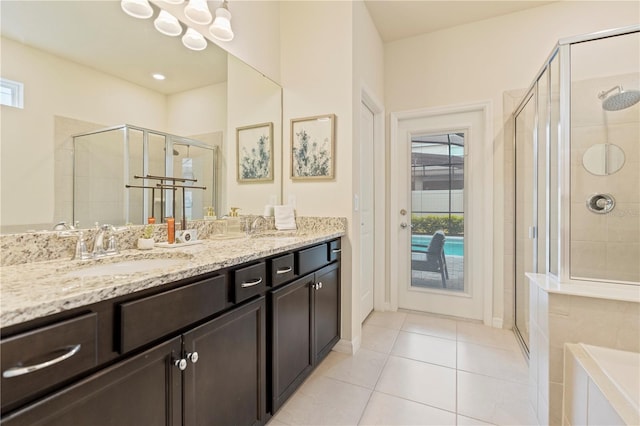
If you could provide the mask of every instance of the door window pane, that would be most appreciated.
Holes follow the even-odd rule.
[[[412,137],[411,166],[411,262],[412,276],[411,283],[413,287],[442,289],[450,291],[464,292],[464,132],[443,134],[418,136]]]

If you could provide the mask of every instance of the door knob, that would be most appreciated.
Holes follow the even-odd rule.
[[[403,229],[407,228],[408,226],[406,222],[402,222],[401,224],[400,222],[400,227]]]

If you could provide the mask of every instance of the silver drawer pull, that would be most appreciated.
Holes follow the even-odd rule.
[[[262,277],[252,281],[249,281],[241,283],[241,287],[244,288],[255,286],[259,284],[263,281]]]
[[[340,249],[332,249],[332,253],[339,253],[343,250]]]
[[[68,350],[65,353],[55,358],[38,364],[21,367],[13,367],[8,369],[3,372],[2,377],[7,378],[16,377],[46,368],[53,365],[61,362],[75,355],[81,348],[81,344],[77,344],[75,345],[66,347],[63,349]]]
[[[278,269],[276,272],[276,274],[281,275],[279,274],[284,274],[288,273],[292,271],[292,267],[285,267],[287,268]]]

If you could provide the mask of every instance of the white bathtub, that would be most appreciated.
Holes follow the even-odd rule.
[[[565,344],[565,382],[563,423],[570,425],[586,424],[629,425],[640,425],[640,353],[624,351],[583,344]]]

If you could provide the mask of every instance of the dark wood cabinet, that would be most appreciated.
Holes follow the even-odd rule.
[[[185,426],[205,425],[256,425],[265,423],[266,409],[266,355],[265,298],[262,297],[239,308],[233,310],[184,334],[184,351],[189,365],[184,372],[184,412]],[[197,353],[197,362],[193,363],[191,358]]]
[[[295,391],[339,340],[340,324],[340,242],[322,243],[169,284],[163,289],[152,289],[86,306],[61,318],[54,316],[4,332],[0,345],[2,352],[2,371],[11,377],[2,377],[2,425],[172,425],[262,425]],[[33,372],[11,375],[33,365],[40,367]]]
[[[270,296],[271,326],[272,333],[271,360],[271,412],[277,411],[309,374],[313,367],[313,357],[311,345],[312,339],[312,303],[314,276],[311,274],[273,291]]]
[[[2,425],[12,426],[40,424],[54,426],[87,425],[97,426],[182,425],[182,382],[180,369],[173,364],[180,356],[182,344],[179,336],[147,351],[105,369],[71,386],[2,419]]]
[[[340,334],[340,271],[338,262],[325,267],[314,274],[315,286],[313,297],[313,316],[314,320],[313,327],[314,342],[313,343],[314,365],[316,365],[330,352],[334,345],[338,342]]]
[[[271,413],[275,413],[294,392],[311,372],[330,351],[339,340],[340,330],[340,264],[336,262],[274,290],[269,294],[270,306],[271,354],[270,371]],[[321,251],[324,259],[328,259],[326,246],[309,251],[315,255]]]

